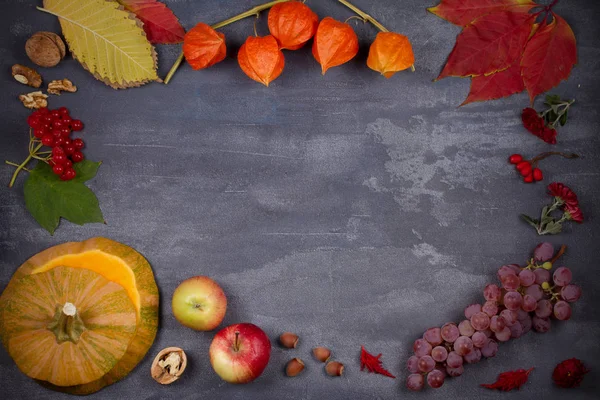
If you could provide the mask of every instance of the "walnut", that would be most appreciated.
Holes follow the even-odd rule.
[[[19,100],[22,101],[23,105],[28,108],[32,109],[37,108],[47,107],[48,104],[47,99],[48,96],[40,91],[32,92],[31,93],[25,94],[19,96]]]
[[[151,374],[154,380],[155,380],[161,384],[166,385],[176,381],[183,373],[187,364],[187,358],[184,351],[180,348],[176,347],[168,347],[159,352],[152,363],[151,370]]]
[[[57,34],[50,32],[37,32],[30,37],[27,41],[25,47],[26,52],[31,61],[37,65],[44,67],[52,67],[58,64],[66,54],[66,48],[64,43],[61,38]]]
[[[77,87],[68,79],[64,79],[60,80],[55,80],[51,81],[48,85],[48,94],[60,95],[61,91],[72,92],[72,93],[77,91]]]
[[[12,75],[17,81],[21,83],[35,88],[39,88],[41,86],[42,80],[41,76],[35,70],[19,64],[12,65]]]

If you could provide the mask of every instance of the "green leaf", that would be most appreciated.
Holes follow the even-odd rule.
[[[44,162],[39,162],[29,175],[24,185],[24,191],[26,207],[37,222],[52,235],[59,224],[61,217],[79,225],[87,223],[105,222],[95,194],[82,183],[96,176],[97,170],[101,163],[85,160],[73,166],[77,174],[76,178],[70,181],[61,181],[59,177],[53,173],[52,168]]]
[[[553,221],[551,221],[546,225],[544,230],[541,233],[541,235],[548,234],[556,234],[560,233],[562,229],[562,225],[560,223]]]
[[[549,106],[558,105],[562,103],[562,101],[559,95],[546,95],[545,102],[543,103]]]
[[[521,218],[523,219],[529,224],[537,230],[539,225],[539,221],[528,216],[529,215],[521,214]]]

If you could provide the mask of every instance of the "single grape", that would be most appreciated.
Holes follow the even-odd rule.
[[[475,330],[472,326],[469,320],[464,320],[459,323],[458,327],[460,335],[463,336],[471,337],[475,332]]]
[[[505,328],[506,324],[504,319],[500,316],[492,316],[490,320],[490,329],[491,331],[496,333],[501,331]]]
[[[511,337],[511,327],[505,326],[504,329],[499,332],[496,332],[495,335],[496,339],[501,342],[505,342],[509,340]],[[512,325],[515,325],[519,322],[514,322],[516,323]]]
[[[471,324],[473,328],[479,331],[483,330],[488,329],[490,322],[490,318],[486,313],[482,312],[478,312],[471,317]]]
[[[561,288],[560,295],[563,300],[571,303],[576,301],[580,298],[581,294],[581,290],[578,286],[571,284],[570,284]]]
[[[479,362],[481,359],[482,354],[480,349],[475,347],[472,351],[464,356],[464,361],[468,363],[469,364],[473,364]]]
[[[532,323],[533,329],[540,333],[545,333],[549,331],[551,327],[551,322],[549,318],[541,318],[537,316],[533,316]]]
[[[539,268],[534,271],[534,273],[536,276],[535,283],[539,285],[540,285],[544,282],[549,282],[550,280],[550,272],[547,270],[540,268]]]
[[[475,347],[480,348],[484,347],[487,343],[489,339],[488,338],[483,332],[479,331],[476,331],[471,338],[472,342]]]
[[[562,287],[566,286],[571,282],[572,278],[572,274],[569,268],[565,267],[558,267],[560,268],[556,269],[553,275],[553,279],[554,283],[558,286],[562,286]]]
[[[413,347],[413,351],[417,357],[428,355],[431,353],[432,348],[431,344],[424,339],[418,339],[414,342]]]
[[[487,301],[493,301],[498,302],[501,298],[501,290],[497,285],[493,284],[487,284],[484,290],[484,296]]]
[[[432,370],[427,376],[427,382],[430,387],[434,388],[438,388],[442,386],[444,382],[445,378],[444,374],[439,370]]]
[[[487,358],[490,358],[495,356],[498,350],[498,346],[497,342],[493,340],[489,340],[488,342],[481,350],[482,355]]]
[[[454,347],[453,348],[455,352],[459,355],[463,356],[469,353],[473,350],[473,344],[472,340],[468,337],[464,336],[460,336],[454,343]]]
[[[530,286],[525,289],[525,294],[531,296],[537,301],[541,300],[543,297],[544,293],[540,285],[539,284],[535,284],[531,286]]]
[[[419,391],[423,389],[424,385],[424,379],[423,375],[414,373],[414,374],[409,375],[406,382],[407,388],[412,391]]]
[[[525,318],[519,321],[519,322],[522,326],[523,330],[523,334],[525,334],[529,332],[532,328],[532,320],[531,316],[527,315],[527,318]]]
[[[571,315],[572,312],[571,307],[568,302],[564,301],[560,300],[562,301],[558,301],[554,306],[554,310],[553,308],[555,318],[559,320],[566,320],[570,319]]]
[[[517,312],[511,310],[505,309],[500,312],[500,316],[504,319],[506,327],[507,326],[511,326],[515,323],[517,322],[518,314]]]
[[[543,242],[543,243],[538,244],[534,250],[534,257],[535,261],[542,262],[548,261],[549,260],[553,257],[554,253],[554,248],[552,244],[547,242]]]
[[[482,307],[482,311],[491,317],[497,314],[498,314],[499,309],[496,301],[486,301]]]
[[[446,371],[450,377],[457,377],[463,374],[464,370],[464,368],[461,364],[459,367],[455,368],[453,368],[449,366],[446,367]]]
[[[414,373],[418,373],[419,371],[418,363],[419,359],[420,358],[414,355],[410,357],[409,358],[407,362],[407,368],[409,372]]]
[[[511,275],[515,275],[519,272],[516,272],[513,268],[508,265],[503,265],[505,266],[500,267],[497,273],[498,278],[502,283],[502,281],[506,276]]]
[[[534,312],[537,307],[537,300],[533,296],[526,294],[523,298],[523,302],[521,306],[523,311],[528,312],[532,312],[533,310]]]
[[[440,328],[434,327],[435,328],[430,328],[426,330],[423,336],[423,338],[433,346],[437,346],[441,344],[443,340],[441,336],[441,332]]]
[[[490,338],[493,334],[493,333],[488,327],[488,329],[481,331],[479,331],[483,333],[487,336],[486,337]]]
[[[519,309],[521,307],[523,300],[522,295],[518,292],[507,292],[504,297],[504,304],[507,309],[515,311]]]
[[[527,269],[524,269],[519,273],[519,277],[521,285],[521,286],[528,287],[535,283],[536,277],[535,273],[531,270]]]
[[[453,323],[447,323],[441,327],[441,336],[446,342],[453,343],[460,335],[460,333],[458,327]]]
[[[470,319],[472,315],[473,315],[476,313],[481,311],[482,307],[480,304],[472,304],[468,306],[467,306],[464,311],[465,317],[468,319]]]
[[[517,310],[517,320],[520,321],[525,318],[529,315],[529,313],[525,311],[521,308],[522,309]],[[537,306],[537,301],[536,304]]]
[[[453,351],[450,351],[447,356],[446,363],[449,367],[453,368],[457,368],[463,365],[463,357]]]
[[[553,308],[552,304],[549,300],[545,299],[541,299],[543,300],[538,301],[538,304],[535,313],[538,318],[547,318],[552,314]],[[535,322],[534,325],[535,327]]]
[[[511,338],[515,338],[516,339],[522,336],[523,334],[523,328],[522,324],[518,321],[510,327],[509,328],[511,334]]]
[[[520,285],[520,281],[519,277],[513,274],[511,275],[509,274],[504,277],[502,281],[502,285],[505,290],[510,290],[508,291],[516,290],[518,289]]]
[[[419,371],[427,373],[433,370],[436,364],[432,357],[428,355],[427,355],[420,357],[418,361],[418,365]]]
[[[436,347],[432,349],[431,356],[436,362],[442,362],[446,360],[448,355],[448,352],[446,348],[442,346],[436,346]]]

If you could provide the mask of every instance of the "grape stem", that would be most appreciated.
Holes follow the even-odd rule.
[[[567,246],[562,244],[559,250],[550,261],[553,264],[564,254],[567,248]]]
[[[537,167],[538,163],[542,160],[551,156],[556,155],[563,157],[567,159],[576,159],[580,157],[578,154],[574,153],[564,153],[555,151],[551,151],[549,152],[545,152],[538,155],[531,159],[530,161],[533,167]]]

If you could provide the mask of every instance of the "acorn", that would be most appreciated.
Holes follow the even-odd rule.
[[[303,371],[305,366],[302,360],[298,358],[293,358],[287,363],[286,368],[286,375],[289,377],[294,377],[298,375]]]
[[[336,361],[331,361],[326,364],[325,368],[326,372],[328,375],[333,377],[340,376],[343,374],[344,366],[343,364]]]
[[[331,351],[328,349],[324,347],[317,347],[313,349],[313,354],[315,358],[321,362],[326,362],[330,359],[331,355]]]
[[[279,338],[280,343],[283,347],[291,349],[292,348],[296,348],[299,338],[296,334],[290,332],[286,332],[282,334],[281,334]]]

